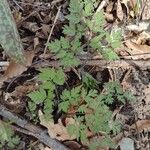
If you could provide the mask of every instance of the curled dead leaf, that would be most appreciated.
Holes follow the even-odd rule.
[[[65,141],[64,144],[72,150],[77,150],[81,149],[81,145],[75,141]]]
[[[128,53],[129,51],[130,55],[136,55],[140,54],[149,53],[150,51],[150,46],[146,45],[139,45],[135,43],[130,40],[127,40],[125,43],[125,45],[129,48]]]
[[[117,3],[117,17],[122,21],[124,17],[124,15],[121,4],[120,0],[118,0]]]
[[[23,73],[23,72],[27,70],[27,69],[32,63],[32,62],[34,55],[34,51],[28,51],[24,53],[24,56],[26,60],[25,64],[16,63],[16,62],[12,60],[9,64],[9,65],[3,76],[0,77],[0,86],[2,86],[3,82],[9,79],[19,75]]]
[[[68,133],[66,128],[62,123],[60,119],[59,119],[57,124],[54,124],[54,122],[45,120],[44,117],[44,116],[41,110],[40,109],[38,113],[39,113],[40,124],[44,126],[48,129],[48,133],[50,137],[60,140],[72,140],[76,138],[72,136],[72,138]],[[69,121],[72,123],[73,121],[74,120]]]
[[[137,132],[141,132],[145,129],[149,129],[147,130],[150,131],[150,120],[138,120],[137,122],[132,125],[130,129],[137,130],[139,131]]]
[[[112,12],[114,3],[110,1],[106,7],[106,12],[108,13]]]

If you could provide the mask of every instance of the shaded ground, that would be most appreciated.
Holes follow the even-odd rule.
[[[114,116],[123,122],[123,126],[122,133],[115,137],[118,141],[124,137],[129,137],[133,139],[137,150],[146,150],[150,149],[149,141],[150,137],[149,129],[150,127],[150,67],[149,63],[150,57],[150,37],[149,30],[147,29],[140,31],[136,28],[127,30],[125,27],[124,40],[121,48],[119,48],[117,52],[121,59],[120,62],[109,63],[104,61],[98,53],[94,55],[86,52],[86,55],[80,56],[83,62],[88,59],[88,61],[77,68],[66,70],[69,86],[73,87],[81,81],[78,75],[82,74],[82,69],[90,74],[99,82],[103,85],[106,82],[119,80],[124,90],[129,89],[135,96],[137,100],[133,102],[120,107],[118,110],[114,110]],[[61,10],[51,36],[51,40],[58,38],[62,35],[62,26],[67,23],[65,16],[68,12],[67,8],[68,6],[68,1],[62,0],[52,0],[54,1],[46,0],[31,0],[30,2],[25,0],[13,0],[9,1],[23,44],[25,51],[29,51],[28,57],[34,51],[32,64],[28,68],[23,74],[17,73],[17,77],[5,81],[1,91],[2,94],[1,103],[14,113],[18,114],[24,118],[30,120],[30,115],[27,111],[27,99],[26,94],[37,89],[37,82],[36,75],[39,73],[38,68],[43,67],[50,67],[59,65],[59,64],[55,57],[47,50],[46,55],[43,55],[46,43],[52,28],[59,6],[61,6]],[[122,2],[122,5],[117,1],[110,1],[104,8],[105,15],[107,23],[106,26],[110,31],[116,23],[119,26],[124,26],[130,28],[129,22],[133,22],[138,18],[140,22],[147,20],[148,24],[150,14],[148,10],[150,10],[149,1],[148,1],[146,6],[144,2],[141,8],[139,9],[146,8],[138,12],[133,12],[133,8],[136,2],[135,0],[126,7],[126,3]],[[34,149],[45,149],[43,144],[32,137],[27,137],[26,135],[19,132],[21,139],[21,143],[17,149],[29,149],[30,145]],[[71,149],[81,149],[81,143],[77,143],[76,140],[70,141],[63,144],[70,145]],[[59,117],[59,114],[55,113],[56,121]],[[4,55],[2,54],[2,60],[6,60]],[[127,40],[128,39],[134,40],[132,42]],[[132,127],[135,123],[136,127]],[[142,45],[148,46],[146,48]],[[14,73],[16,68],[14,66]],[[1,71],[4,72],[5,68]]]

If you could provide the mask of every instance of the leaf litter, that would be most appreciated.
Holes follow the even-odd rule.
[[[21,0],[16,2],[10,1],[10,5],[22,39],[25,49],[31,46],[35,50],[33,51],[26,52],[27,63],[24,65],[18,64],[14,62],[10,62],[8,67],[4,73],[0,78],[1,86],[7,81],[11,82],[12,79],[23,74],[23,72],[27,71],[30,66],[32,67],[32,62],[39,63],[39,67],[41,61],[50,61],[55,58],[51,54],[47,54],[47,57],[41,57],[47,40],[52,26],[57,12],[57,7],[60,6],[62,7],[61,12],[62,16],[66,16],[66,7],[68,2],[62,1],[52,1],[52,2],[31,0],[31,2]],[[141,28],[140,24],[132,23],[132,25],[127,23],[127,32],[124,28],[124,37],[125,41],[122,45],[125,55],[130,56],[130,59],[134,59],[136,54],[136,60],[143,59],[149,61],[150,58],[149,55],[145,55],[145,58],[142,54],[150,53],[150,34],[148,31],[149,22],[145,21],[148,17],[150,13],[148,10],[150,2],[148,1],[146,6],[142,0],[142,5],[137,12],[134,10],[136,5],[138,4],[138,0],[127,1],[123,0],[123,1],[118,0],[115,2],[110,0],[108,5],[105,5],[104,7],[107,13],[106,18],[108,25],[112,26],[112,22],[115,24],[124,23],[125,16],[129,22],[133,20],[134,17],[141,17],[141,22],[144,23]],[[128,126],[129,130],[125,130],[127,137],[129,136],[136,139],[135,145],[142,144],[142,142],[136,137],[140,134],[146,129],[149,129],[150,126],[149,117],[150,108],[149,97],[150,90],[148,86],[150,79],[150,70],[143,70],[139,68],[132,71],[128,73],[127,77],[124,78],[126,71],[126,67],[120,71],[117,69],[113,69],[108,71],[107,75],[109,79],[120,80],[124,77],[123,83],[126,88],[130,88],[138,98],[137,102],[132,104],[131,111],[126,105],[120,110],[116,113],[123,116],[122,120],[124,123],[123,127]],[[70,145],[76,145],[77,149],[82,149],[82,144],[75,141],[74,138],[69,136],[63,123],[59,118],[57,123],[46,122],[40,118],[40,124],[48,129],[48,132],[52,137],[65,142],[70,142]],[[26,94],[37,89],[36,85],[38,81],[33,85],[32,81],[27,79],[23,82],[29,82],[30,84],[26,86],[22,85],[18,85],[13,92],[5,94],[5,99],[10,105],[11,108],[11,103],[7,100],[11,97],[21,99],[26,96]],[[57,19],[57,24],[51,34],[51,39],[57,38],[61,32],[62,25],[65,23],[65,19],[63,17]],[[104,73],[104,70],[101,70],[101,68],[91,67],[91,68],[87,66],[86,71],[91,73],[95,78],[97,80],[105,81],[107,79],[101,75],[101,79],[96,78],[95,74],[98,72]],[[68,84],[78,84],[79,80],[75,74],[70,72],[67,72],[68,77],[72,83]],[[135,122],[133,114],[134,110],[135,111],[138,115]],[[120,139],[117,143],[118,144],[120,140],[125,139],[123,134]],[[21,111],[21,107],[19,112],[23,116],[25,115]],[[124,9],[124,5],[126,8],[126,15]],[[142,14],[142,9],[145,5],[145,7]],[[131,130],[134,130],[134,134],[130,131]],[[31,138],[31,142],[35,140]],[[33,62],[33,57],[36,59]],[[95,58],[100,56],[96,55]],[[23,110],[26,106],[25,103]],[[111,26],[109,29],[112,30]],[[72,121],[73,118],[69,119]],[[127,39],[130,37],[130,40]],[[130,148],[134,146],[132,145]]]

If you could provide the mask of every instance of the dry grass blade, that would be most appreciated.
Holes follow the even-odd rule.
[[[51,37],[52,34],[57,21],[57,19],[58,19],[61,8],[61,6],[59,6],[55,19],[52,27],[50,31],[49,36],[46,43],[45,50],[44,48],[44,53],[42,54],[46,54],[47,49],[49,41],[50,41]]]

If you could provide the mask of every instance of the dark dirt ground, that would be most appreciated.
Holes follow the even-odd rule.
[[[47,55],[43,56],[44,48],[54,21],[59,6],[61,6],[61,12],[58,18],[54,29],[51,38],[51,40],[58,38],[62,35],[62,29],[63,25],[67,23],[65,16],[68,12],[67,9],[68,5],[68,1],[64,0],[8,0],[14,17],[16,22],[17,26],[25,51],[30,51],[35,50],[34,58],[31,66],[26,71],[14,78],[8,80],[3,84],[1,92],[4,100],[0,100],[2,104],[14,113],[19,115],[26,119],[30,120],[30,114],[26,113],[27,104],[26,101],[27,101],[26,94],[36,89],[36,76],[38,73],[37,69],[41,67],[53,66],[53,61],[55,61],[55,57],[47,51]],[[150,128],[150,66],[140,67],[135,65],[118,67],[113,67],[111,68],[106,65],[102,66],[101,64],[94,65],[90,64],[83,67],[82,65],[74,69],[78,71],[82,68],[87,72],[91,74],[95,79],[103,84],[111,80],[113,81],[118,80],[120,81],[124,89],[127,89],[133,93],[136,97],[136,101],[132,102],[131,104],[127,104],[120,108],[116,114],[116,118],[119,118],[124,123],[121,138],[126,137],[130,137],[135,143],[135,150],[150,150],[150,133],[148,129]],[[44,145],[38,141],[34,138],[19,132],[15,134],[19,134],[21,138],[21,144],[15,150],[24,149],[24,150],[29,149],[29,145],[32,145],[32,148],[38,150],[38,149],[45,150]],[[107,4],[104,8],[105,12],[113,16],[113,20],[106,19],[108,25],[118,24],[124,21],[118,19],[116,12],[116,7],[112,8],[113,10],[107,12],[108,6]],[[80,81],[75,71],[70,69],[66,71],[68,78],[69,86],[73,86],[77,85]],[[72,150],[79,149],[81,145],[75,141],[70,141],[69,144]],[[120,57],[123,57],[122,53],[128,54],[130,57],[130,54],[124,50],[120,49],[119,53]],[[150,61],[150,57],[145,60],[140,58],[135,60],[136,61],[142,60],[146,61]],[[110,1],[113,5],[117,5],[117,1]],[[132,129],[134,123],[137,127],[132,130]],[[74,144],[76,148],[72,149]],[[4,56],[1,60],[5,60]],[[63,143],[67,145],[67,141]],[[132,18],[127,16],[127,19]],[[150,46],[149,44],[146,45]]]

